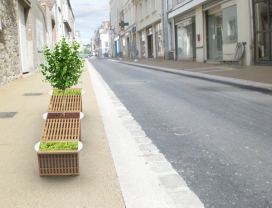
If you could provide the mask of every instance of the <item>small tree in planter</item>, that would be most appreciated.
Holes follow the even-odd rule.
[[[84,61],[79,57],[80,51],[79,52],[80,45],[76,42],[67,42],[64,36],[55,46],[53,50],[49,50],[48,46],[44,46],[43,51],[47,65],[43,64],[40,65],[42,69],[42,73],[45,77],[45,81],[49,82],[53,88],[56,88],[62,91],[63,98],[62,103],[63,109],[62,107],[63,115],[65,114],[64,104],[65,106],[65,89],[73,86],[77,84],[84,70],[81,69],[84,67]]]

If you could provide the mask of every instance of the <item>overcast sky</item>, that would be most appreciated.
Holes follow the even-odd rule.
[[[70,1],[73,11],[75,18],[75,26],[77,31],[80,31],[81,40],[83,45],[90,43],[90,39],[95,36],[94,35],[94,31],[99,27],[100,27],[102,21],[109,21],[110,18],[109,15],[110,10],[106,10],[88,13],[83,14],[86,11],[108,7],[109,7],[109,0],[70,0]]]

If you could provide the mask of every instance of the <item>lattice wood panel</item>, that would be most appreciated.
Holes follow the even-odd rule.
[[[40,141],[81,141],[81,127],[80,120],[79,118],[75,119],[69,118],[71,119],[47,119],[45,120],[40,139]]]
[[[70,175],[79,175],[79,160],[78,151],[56,151],[48,152],[50,151],[46,151],[44,152],[38,152],[38,158],[39,172],[40,176],[51,176]]]
[[[64,102],[64,106],[65,112],[82,112],[82,96],[80,95],[67,95],[65,96],[64,97],[65,101]],[[58,112],[62,111],[63,106],[62,108],[63,96],[61,95],[55,95],[51,96],[48,108],[48,112]]]

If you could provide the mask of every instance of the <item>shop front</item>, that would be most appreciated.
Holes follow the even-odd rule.
[[[119,34],[118,36],[114,38],[114,45],[115,57],[118,57],[118,53],[121,52],[120,45],[120,41]]]
[[[179,15],[174,18],[174,22],[175,26],[174,28],[175,32],[175,59],[178,60],[187,60],[194,61],[196,57],[196,40],[195,19],[195,9],[190,10],[185,12]]]
[[[237,16],[237,5],[233,4],[226,7],[222,7],[225,5],[222,5],[206,11],[206,16],[207,22],[206,26],[207,36],[207,60],[224,61],[230,61],[234,58],[235,48],[238,42]]]
[[[254,38],[254,58],[255,64],[266,64],[271,65],[272,63],[272,1],[270,0],[253,0],[253,10]]]
[[[145,58],[146,56],[146,50],[145,45],[146,47],[146,42],[145,31],[144,30],[140,32],[140,53],[142,58]]]
[[[175,24],[176,42],[176,59],[179,60],[195,60],[196,56],[196,42],[195,23],[195,18],[193,17],[182,21]]]
[[[126,48],[126,37],[124,34],[121,38],[122,42],[121,40],[122,46],[122,55],[123,57],[127,57],[127,55],[126,51],[127,53]]]
[[[148,54],[148,58],[154,58],[153,43],[153,31],[152,27],[148,27],[150,28],[147,28],[147,38]]]
[[[161,22],[155,25],[155,35],[156,51],[156,57],[159,58],[164,58],[164,50],[163,43],[162,30],[162,26]]]

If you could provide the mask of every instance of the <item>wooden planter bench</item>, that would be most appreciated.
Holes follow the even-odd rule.
[[[43,141],[81,141],[81,127],[80,118],[76,119],[72,118],[67,118],[65,119],[47,119],[45,120],[40,139],[41,143]]]
[[[74,176],[79,175],[79,156],[78,151],[74,151],[70,150],[71,151],[38,151],[37,156],[38,156],[38,160],[39,172],[40,176],[55,176],[66,175],[70,175]]]
[[[82,143],[78,141],[78,150],[74,150],[46,151],[39,151],[39,147],[40,143],[39,141],[35,146],[35,150],[37,151],[38,161],[39,172],[40,176],[62,176],[69,175],[74,176],[79,175],[79,152],[83,147]]]
[[[82,112],[82,95],[65,95],[65,104],[64,106],[65,112]],[[50,99],[49,105],[48,108],[48,112],[58,112],[62,111],[63,107],[62,104],[63,100],[63,96],[61,95],[52,95]]]

